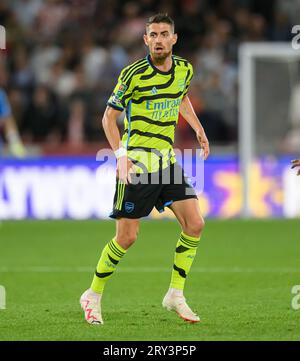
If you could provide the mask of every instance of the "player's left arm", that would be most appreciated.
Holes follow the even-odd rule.
[[[183,117],[195,131],[197,139],[204,153],[204,160],[205,158],[206,160],[209,155],[210,151],[209,147],[209,143],[204,130],[201,124],[199,119],[196,114],[190,101],[188,96],[186,95],[185,94],[181,103],[179,110],[180,113]]]
[[[291,161],[292,165],[291,169],[295,168],[296,167],[300,167],[300,159],[296,159]],[[297,174],[299,177],[300,173],[300,169],[299,168]]]

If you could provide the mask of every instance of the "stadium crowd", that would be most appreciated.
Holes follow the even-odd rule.
[[[235,144],[237,137],[237,60],[239,43],[246,41],[286,41],[291,39],[290,29],[300,17],[300,6],[296,0],[179,0],[175,1],[161,0],[120,1],[116,0],[0,0],[0,24],[6,28],[6,50],[0,50],[0,87],[7,90],[15,118],[25,144],[68,144],[76,147],[88,142],[106,141],[101,128],[100,119],[120,71],[125,66],[146,54],[146,48],[143,43],[142,36],[145,30],[145,20],[155,12],[166,12],[174,18],[179,40],[175,48],[175,53],[188,59],[194,65],[194,77],[189,94],[195,109],[205,128],[211,144]],[[192,132],[186,123],[180,119],[179,125],[180,129],[178,141],[192,139]]]

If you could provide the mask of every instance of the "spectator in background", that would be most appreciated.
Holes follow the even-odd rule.
[[[51,68],[54,64],[54,63],[58,61],[62,53],[62,49],[55,44],[48,40],[41,38],[36,44],[31,56],[30,62],[30,66],[34,74],[35,79],[37,83],[45,83],[49,79]]]
[[[70,96],[74,91],[76,87],[76,78],[74,72],[67,69],[61,59],[60,59],[52,65],[49,75],[47,81],[42,82],[47,84],[54,93],[62,98]]]
[[[239,41],[246,41],[248,36],[249,29],[251,20],[251,15],[250,10],[244,7],[240,7],[235,10],[235,11],[233,15],[234,35],[235,38]]]
[[[47,86],[43,85],[38,85],[33,94],[32,100],[28,106],[24,116],[24,121],[22,125],[22,130],[27,141],[39,142],[46,141],[58,142],[62,140],[63,128],[65,126],[62,118],[65,113],[59,106],[60,105],[55,95],[51,93]]]
[[[11,82],[12,86],[21,90],[27,98],[31,93],[34,86],[35,79],[34,78],[34,74],[31,67],[29,63],[28,55],[25,47],[20,45],[15,51],[14,55],[12,59],[12,69],[13,69],[11,78]]]
[[[247,41],[256,42],[263,41],[267,40],[266,33],[266,22],[262,15],[258,14],[253,14],[250,19],[250,23],[248,31],[247,40]]]
[[[33,27],[35,19],[43,5],[43,0],[12,0],[11,3],[12,3],[12,7],[17,19],[20,24],[24,29]]]
[[[282,12],[277,12],[276,14],[275,12],[274,20],[273,24],[269,27],[269,36],[270,40],[277,41],[289,41],[291,38],[291,30],[292,26],[289,21],[288,15],[286,13]]]
[[[123,10],[122,19],[118,27],[118,38],[120,43],[127,49],[129,49],[135,46],[137,42],[141,44],[141,39],[144,32],[144,18],[140,14],[140,6],[138,2],[131,1],[124,4]]]
[[[101,76],[104,71],[108,56],[107,50],[103,47],[96,44],[91,32],[85,32],[82,39],[81,44],[81,56],[83,69],[86,80],[89,87],[93,87],[101,80]]]
[[[69,11],[69,6],[62,0],[44,0],[41,7],[40,7],[36,17],[36,21],[37,31],[39,32],[40,36],[44,37],[48,39],[54,39],[65,23],[68,19]]]
[[[70,109],[70,114],[68,122],[67,135],[67,141],[69,145],[77,147],[83,145],[84,139],[85,116],[85,105],[83,101],[79,98],[75,99],[71,102]]]
[[[195,51],[200,40],[204,33],[204,29],[203,16],[205,9],[204,2],[196,0],[191,0],[187,1],[180,1],[180,10],[181,15],[178,19],[176,23],[176,30],[179,34],[184,33],[186,38],[191,40],[189,42],[185,41],[179,37],[179,42],[177,48],[180,47],[180,53],[189,53]]]
[[[290,23],[294,25],[299,24],[300,14],[300,2],[297,0],[276,0],[276,9],[275,14],[280,13],[288,14],[287,15]]]

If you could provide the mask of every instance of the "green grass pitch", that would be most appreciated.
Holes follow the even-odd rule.
[[[300,283],[300,252],[299,221],[277,220],[264,221],[218,220],[208,220],[191,272],[187,280],[185,294],[190,305],[201,316],[202,322],[197,324],[187,324],[176,315],[163,309],[161,302],[169,283],[176,241],[180,230],[177,224],[171,221],[145,221],[141,223],[139,239],[122,260],[114,276],[108,283],[103,297],[102,310],[105,324],[99,327],[87,325],[79,305],[79,296],[89,286],[101,249],[114,233],[114,221],[5,221],[0,224],[0,284],[6,288],[6,309],[0,310],[0,340],[179,340],[300,340],[300,310],[294,310],[291,305],[292,297],[291,288]]]

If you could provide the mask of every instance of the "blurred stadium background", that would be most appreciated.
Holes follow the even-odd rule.
[[[202,339],[300,339],[298,314],[291,308],[291,289],[299,280],[299,221],[281,219],[300,217],[300,179],[290,167],[291,159],[300,157],[300,49],[292,49],[292,27],[300,22],[300,2],[296,0],[127,0],[0,0],[0,24],[6,28],[6,50],[0,50],[0,87],[5,88],[28,155],[21,160],[9,155],[4,135],[0,155],[0,231],[0,283],[7,289],[7,310],[1,312],[0,339],[47,339],[100,339],[104,340],[127,339],[195,340]],[[168,283],[174,245],[179,229],[171,222],[144,222],[138,243],[128,254],[104,299],[105,328],[96,331],[85,325],[76,299],[88,285],[100,251],[114,231],[114,222],[94,221],[89,219],[107,219],[112,207],[115,171],[114,162],[96,161],[97,151],[108,147],[101,124],[103,111],[121,68],[147,54],[142,41],[146,18],[159,11],[166,12],[174,18],[179,40],[173,52],[190,60],[194,67],[194,75],[189,96],[210,140],[211,155],[205,163],[204,190],[199,196],[202,212],[208,221],[202,243],[189,282],[188,295],[203,317],[204,327],[191,329],[170,317],[160,307],[161,297]],[[179,119],[176,147],[182,149],[197,147],[193,133],[183,119]],[[170,210],[160,214],[153,210],[150,219],[173,218]],[[260,220],[229,219],[241,217],[264,218]]]

